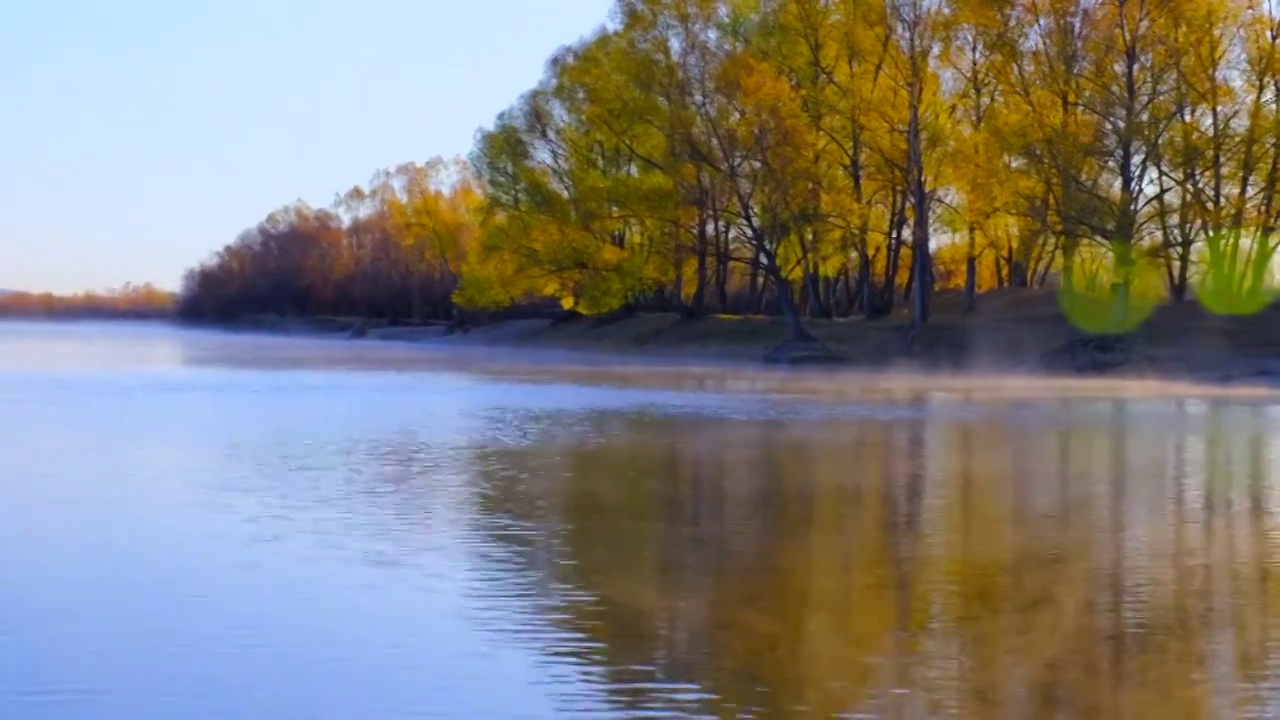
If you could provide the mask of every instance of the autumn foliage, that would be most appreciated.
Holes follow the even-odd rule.
[[[172,317],[177,300],[173,293],[158,289],[149,284],[135,285],[127,283],[120,289],[64,295],[45,293],[13,292],[0,294],[0,317],[9,318],[159,319]]]
[[[450,319],[458,276],[468,248],[474,244],[480,197],[468,169],[464,163],[435,160],[425,164],[409,164],[377,173],[367,187],[357,186],[336,198],[331,209],[316,209],[300,201],[279,209],[185,276],[181,305],[181,314],[192,319],[228,320],[248,314],[337,315],[387,318],[393,320]]]
[[[402,166],[346,193],[328,210],[297,204],[275,213],[188,275],[182,309],[191,317],[221,319],[247,313],[366,315],[408,320],[452,318],[455,308],[501,308],[544,297],[589,314],[625,310],[783,314],[803,337],[802,317],[878,316],[908,302],[917,324],[928,320],[930,295],[939,288],[964,289],[970,309],[989,288],[1058,285],[1065,313],[1090,330],[1128,329],[1156,302],[1202,296],[1221,312],[1251,311],[1270,301],[1280,178],[1280,15],[1268,0],[620,0],[605,28],[554,55],[542,80],[480,134],[469,160]]]

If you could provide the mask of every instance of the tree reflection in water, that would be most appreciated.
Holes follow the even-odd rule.
[[[541,577],[550,599],[542,611],[560,629],[591,641],[566,650],[600,670],[599,681],[622,708],[756,716],[869,714],[902,717],[1187,717],[1269,715],[1277,710],[1277,583],[1269,568],[1278,560],[1270,420],[1264,408],[1185,401],[1037,401],[981,416],[938,413],[923,399],[913,413],[890,419],[748,420],[617,411],[537,423],[529,442],[475,450],[469,461],[479,489],[476,521]]]

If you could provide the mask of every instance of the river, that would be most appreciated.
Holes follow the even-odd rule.
[[[246,336],[151,325],[0,323],[0,718],[287,719],[633,717],[1268,717],[1280,713],[1280,559],[1276,398],[1264,393],[1227,395],[1142,383],[1121,385],[765,372],[733,367],[686,369],[536,358],[528,352]]]

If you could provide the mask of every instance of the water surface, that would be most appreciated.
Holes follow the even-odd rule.
[[[914,378],[629,366],[484,348],[468,350],[242,336],[145,325],[0,325],[0,718],[91,718],[768,717],[1267,717],[1280,712],[1280,582],[1274,397],[1155,385]]]

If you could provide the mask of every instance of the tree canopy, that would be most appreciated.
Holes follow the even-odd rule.
[[[1158,301],[1196,296],[1216,312],[1254,312],[1270,300],[1280,165],[1280,16],[1274,0],[617,0],[606,26],[552,56],[542,80],[479,134],[469,159],[402,164],[341,195],[328,210],[295,203],[269,216],[188,276],[182,306],[190,316],[220,318],[251,312],[376,315],[396,319],[448,319],[458,307],[495,309],[546,298],[588,314],[630,310],[782,314],[795,337],[807,336],[801,318],[883,314],[908,301],[916,324],[928,321],[930,295],[940,288],[964,289],[969,309],[991,288],[1057,285],[1066,315],[1091,331],[1128,330]]]

